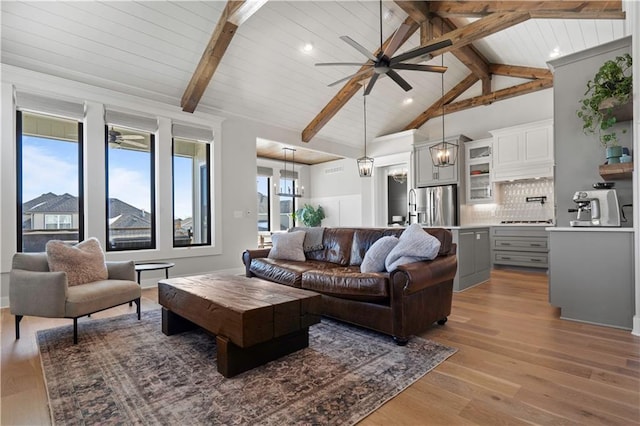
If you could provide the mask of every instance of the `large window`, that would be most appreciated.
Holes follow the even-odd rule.
[[[259,232],[266,232],[271,230],[270,221],[270,182],[271,180],[269,176],[259,176],[257,178],[257,224]]]
[[[155,248],[155,228],[154,137],[152,133],[108,124],[105,128],[107,175],[106,183],[107,201],[107,249],[112,251],[121,250],[150,249]]]
[[[46,243],[53,239],[77,242],[83,239],[82,156],[82,122],[29,112],[17,111],[17,165],[18,251],[27,252],[40,252],[45,250]]]
[[[207,245],[211,243],[210,174],[210,143],[174,137],[173,142],[173,207],[174,229],[174,247],[201,245]]]

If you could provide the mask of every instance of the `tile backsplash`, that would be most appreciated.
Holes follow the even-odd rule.
[[[492,204],[480,204],[476,205],[468,204],[461,206],[461,224],[491,224],[503,221],[526,220],[554,220],[554,208],[553,179],[538,179],[499,183],[495,185],[496,203]],[[539,197],[546,196],[544,204],[537,202],[527,202],[526,197]]]

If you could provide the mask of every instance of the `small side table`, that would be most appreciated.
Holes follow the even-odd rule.
[[[158,270],[165,269],[165,278],[168,279],[169,277],[168,273],[168,269],[176,265],[174,263],[166,262],[158,262],[154,263],[147,263],[135,264],[135,270],[137,273],[137,281],[139,285],[141,281],[141,272],[144,271]]]
[[[137,274],[137,282],[140,286],[141,282],[141,271],[147,271],[165,269],[165,278],[168,279],[169,277],[168,273],[168,269],[176,265],[174,263],[166,262],[156,262],[154,263],[147,263],[135,264],[135,270]],[[132,302],[129,302],[129,306],[132,306]]]

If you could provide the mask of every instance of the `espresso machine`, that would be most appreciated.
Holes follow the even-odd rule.
[[[567,210],[571,213],[577,213],[576,219],[570,221],[570,226],[577,227],[620,227],[620,210],[616,191],[612,189],[576,191],[572,199],[577,204],[577,208]]]

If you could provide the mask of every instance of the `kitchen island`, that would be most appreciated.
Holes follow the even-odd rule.
[[[632,329],[635,296],[634,279],[634,265],[633,228],[577,227],[547,227],[550,236],[549,271],[549,302],[553,305],[561,308],[561,318],[626,329]]]
[[[453,243],[457,244],[457,249],[458,267],[454,281],[453,288],[454,292],[458,292],[482,283],[488,281],[490,277],[491,266],[490,247],[490,227],[485,225],[464,225],[462,226],[450,226],[444,227],[452,232]]]

